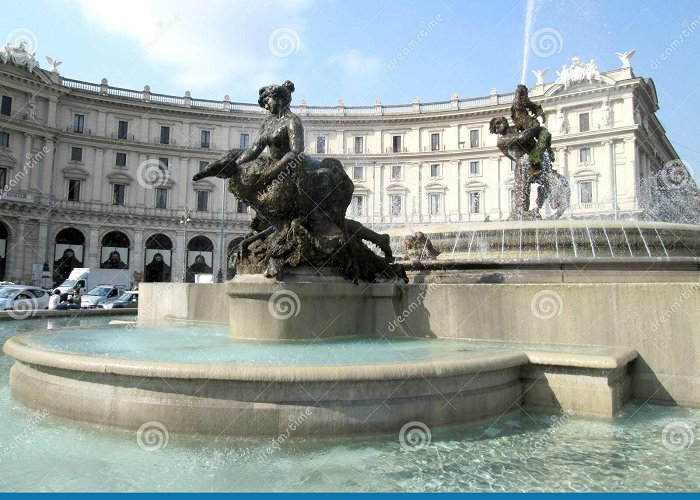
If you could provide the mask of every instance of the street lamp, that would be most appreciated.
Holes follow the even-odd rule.
[[[188,223],[191,221],[190,216],[189,208],[185,206],[184,212],[180,219],[179,223],[184,225],[184,237],[183,248],[184,252],[183,261],[183,274],[182,283],[186,282],[187,262],[187,231]]]

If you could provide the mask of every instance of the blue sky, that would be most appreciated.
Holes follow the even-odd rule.
[[[494,87],[502,92],[513,91],[521,76],[527,1],[394,1],[286,0],[277,2],[247,1],[166,1],[31,0],[26,2],[7,2],[0,20],[0,36],[29,38],[43,67],[47,55],[63,61],[59,69],[64,76],[95,82],[106,76],[111,85],[139,89],[149,83],[153,92],[181,95],[189,89],[194,97],[221,99],[227,93],[233,101],[256,102],[258,86],[290,79],[296,83],[295,102],[305,99],[309,105],[334,105],[341,97],[346,105],[369,105],[379,98],[384,104],[407,103],[416,95],[424,102],[447,100],[454,91],[461,97],[484,96]],[[615,53],[638,49],[632,63],[636,76],[653,77],[659,96],[659,117],[681,158],[687,162],[697,180],[700,176],[700,122],[693,112],[700,109],[700,3],[696,0],[674,1],[539,0],[532,31],[540,34],[538,54],[530,50],[526,83],[535,84],[530,69],[551,68],[545,80],[555,80],[555,70],[578,55],[584,62],[594,58],[602,72],[620,67]],[[672,45],[685,28],[687,34],[679,44]],[[668,48],[671,52],[664,61],[656,58]],[[396,56],[407,51],[402,60]]]

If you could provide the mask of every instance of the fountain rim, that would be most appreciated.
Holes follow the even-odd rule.
[[[548,220],[541,220],[530,221],[522,220],[483,222],[471,222],[463,221],[444,224],[432,224],[428,222],[419,224],[412,224],[399,228],[393,228],[385,230],[391,237],[412,236],[417,229],[425,234],[482,231],[510,230],[553,229],[608,229],[612,228],[653,229],[663,229],[700,232],[700,225],[654,221],[582,219],[570,219]]]
[[[571,366],[598,369],[613,369],[634,359],[637,355],[635,350],[600,346],[597,353],[585,353],[557,352],[527,348],[518,349],[517,345],[504,346],[507,352],[474,353],[467,359],[406,363],[321,365],[317,364],[301,365],[237,365],[169,362],[148,360],[135,360],[55,351],[28,344],[24,341],[27,336],[46,332],[28,332],[9,338],[3,346],[4,352],[22,364],[43,366],[56,369],[129,376],[156,377],[172,379],[208,379],[287,383],[337,381],[353,381],[441,377],[500,370],[526,364]]]

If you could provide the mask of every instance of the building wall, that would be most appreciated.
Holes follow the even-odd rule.
[[[31,73],[10,63],[0,65],[1,94],[13,97],[11,116],[0,116],[0,129],[10,135],[9,146],[0,151],[0,168],[5,169],[6,182],[17,180],[0,198],[0,219],[9,232],[5,279],[37,282],[37,268],[44,264],[48,235],[49,263],[54,259],[54,241],[59,231],[70,226],[80,230],[86,238],[86,266],[99,266],[102,236],[116,229],[128,235],[131,245],[130,271],[143,271],[145,239],[160,232],[171,238],[173,277],[183,276],[185,228],[180,222],[188,208],[187,240],[202,234],[214,243],[214,272],[219,269],[222,201],[224,208],[224,247],[246,233],[251,213],[238,211],[238,200],[224,191],[221,179],[191,182],[202,161],[212,161],[229,148],[239,148],[244,133],[252,144],[265,114],[256,105],[191,99],[109,87],[108,83],[94,84],[67,79],[38,69]],[[356,195],[362,197],[356,214],[350,206],[349,215],[376,229],[461,221],[503,220],[509,215],[513,175],[511,163],[496,147],[496,137],[488,133],[488,123],[494,116],[509,115],[512,94],[491,93],[488,97],[423,104],[419,102],[399,106],[311,107],[304,102],[292,109],[304,119],[306,150],[311,155],[338,157],[355,183]],[[555,167],[568,178],[572,189],[571,217],[635,218],[639,216],[639,181],[677,157],[654,113],[658,108],[653,82],[621,69],[602,74],[601,82],[581,82],[566,88],[555,82],[531,88],[530,97],[544,107],[556,157]],[[114,184],[126,184],[126,200],[123,206],[113,204]],[[197,212],[196,193],[199,189],[209,193],[209,209]],[[167,208],[155,208],[157,186],[168,189]],[[68,200],[69,180],[81,181],[79,201]],[[592,183],[592,199],[584,204],[581,198],[582,183]],[[170,144],[160,144],[161,127],[170,127]],[[119,120],[129,123],[126,138],[118,138]],[[82,133],[74,129],[74,115],[84,116]],[[209,148],[201,147],[201,131],[210,131]],[[316,154],[317,137],[325,137],[325,153]],[[162,157],[170,164],[165,172],[154,170]],[[588,115],[589,130],[580,130],[581,114]],[[72,148],[83,148],[79,162],[71,159]],[[35,114],[30,118],[28,103],[32,95],[36,101]],[[116,166],[117,153],[126,154],[126,166]],[[610,104],[609,122],[604,120],[603,101]],[[392,211],[392,196],[401,200],[400,210]],[[431,135],[437,134],[440,143],[433,151]],[[400,147],[394,152],[394,136],[400,137]],[[356,153],[356,138],[362,138],[362,149]],[[473,145],[470,131],[479,133]],[[478,211],[472,203],[478,192]],[[48,205],[53,207],[49,224]]]

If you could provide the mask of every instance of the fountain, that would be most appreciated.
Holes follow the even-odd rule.
[[[553,170],[549,131],[532,115],[544,116],[520,85],[512,108],[513,128],[504,117],[491,122],[503,153],[516,160],[516,205],[508,222],[428,227],[413,236],[405,230],[381,235],[346,217],[354,186],[337,159],[314,160],[304,153],[302,122],[289,108],[293,83],[260,88],[260,106],[270,111],[257,141],[248,150],[232,150],[193,178],[216,176],[228,179],[229,190],[256,210],[250,233],[236,249],[236,278],[224,284],[143,284],[138,324],[98,329],[23,334],[8,340],[3,349],[16,360],[9,375],[12,397],[28,406],[73,419],[135,429],[156,420],[172,432],[245,436],[276,436],[293,422],[297,436],[328,436],[398,431],[410,423],[432,426],[466,422],[504,413],[522,405],[611,418],[630,398],[700,405],[697,361],[684,355],[695,352],[694,314],[679,311],[660,321],[658,303],[681,296],[687,312],[700,309],[697,281],[700,232],[697,226],[654,222],[542,220],[539,210],[529,210],[530,184],[539,182],[538,209],[549,199],[560,218],[568,206],[568,184]],[[394,262],[395,254],[410,250],[415,258]],[[672,335],[670,345],[647,341]]]

